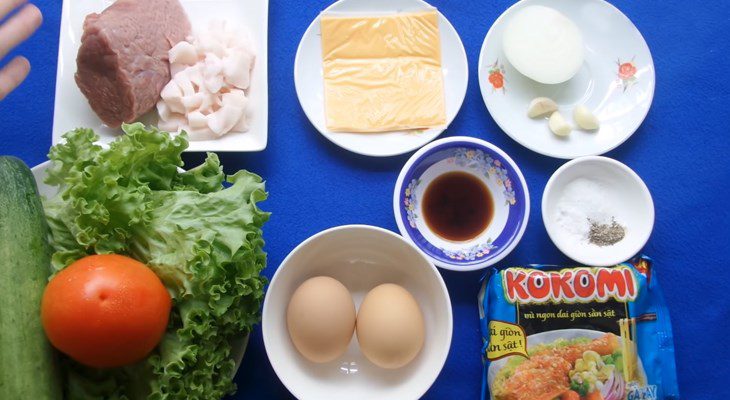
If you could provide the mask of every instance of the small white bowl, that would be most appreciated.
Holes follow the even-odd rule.
[[[565,255],[582,264],[593,266],[612,266],[627,260],[639,253],[648,240],[652,231],[655,217],[653,201],[647,186],[635,172],[621,162],[606,157],[596,156],[588,156],[575,159],[562,165],[550,178],[543,193],[542,202],[542,211],[543,221],[549,236],[553,242]],[[615,208],[616,219],[626,225],[626,236],[614,245],[601,247],[584,241],[575,242],[562,232],[556,221],[556,208],[566,185],[578,178],[586,178],[601,182],[607,188],[609,197]]]
[[[280,265],[270,283],[263,306],[262,329],[265,348],[273,369],[290,392],[299,399],[349,399],[407,400],[419,398],[427,391],[441,371],[449,351],[452,334],[452,309],[447,289],[437,269],[424,255],[395,233],[376,227],[364,225],[348,225],[329,229],[314,235],[297,246]],[[368,361],[360,351],[354,334],[345,354],[333,362],[321,364],[312,363],[300,355],[291,342],[286,325],[286,310],[292,294],[299,285],[307,279],[319,275],[331,276],[341,282],[350,290],[357,308],[369,290],[382,283],[393,283],[403,286],[415,297],[423,313],[426,329],[425,342],[421,351],[413,361],[400,369],[390,370],[378,367]]]

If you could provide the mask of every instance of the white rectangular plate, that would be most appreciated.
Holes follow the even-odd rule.
[[[191,141],[188,151],[263,151],[267,145],[268,97],[267,70],[268,0],[180,0],[191,22],[193,30],[204,29],[210,20],[225,20],[235,29],[249,32],[256,48],[256,59],[249,93],[251,108],[251,118],[250,131],[243,133],[230,133],[216,140],[202,141]],[[121,134],[121,129],[112,129],[103,124],[90,107],[86,99],[76,85],[74,78],[76,70],[76,58],[83,30],[83,22],[86,15],[95,12],[100,12],[114,2],[110,0],[64,0],[63,5],[58,58],[52,143],[58,143],[63,133],[79,127],[92,128],[101,137],[100,142],[109,143]],[[139,119],[147,124],[156,122],[156,112],[154,111]]]

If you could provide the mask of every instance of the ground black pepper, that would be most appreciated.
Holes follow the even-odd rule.
[[[590,226],[590,230],[588,236],[589,242],[601,247],[614,245],[620,241],[625,237],[625,227],[617,223],[614,218],[611,218],[611,223],[602,223],[588,219]]]

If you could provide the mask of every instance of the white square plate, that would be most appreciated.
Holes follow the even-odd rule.
[[[210,20],[226,20],[236,29],[249,32],[256,47],[256,59],[249,94],[252,114],[250,130],[244,133],[232,132],[216,140],[202,141],[191,141],[188,151],[262,151],[267,145],[268,97],[267,72],[268,0],[180,0],[191,22],[193,30],[205,28]],[[100,12],[114,2],[110,0],[89,0],[79,1],[65,0],[63,4],[60,36],[56,85],[52,144],[58,143],[63,133],[79,127],[92,128],[100,137],[100,142],[109,143],[121,134],[121,129],[110,128],[103,124],[93,111],[75,83],[76,58],[83,30],[83,22],[86,15],[95,12]],[[157,118],[155,110],[139,119],[146,124],[155,123]]]

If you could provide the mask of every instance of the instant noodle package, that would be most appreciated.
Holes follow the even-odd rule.
[[[484,365],[482,399],[506,400],[630,400],[679,399],[671,326],[668,312],[649,258],[643,257],[611,267],[579,267],[564,268],[546,265],[534,265],[489,271],[479,295],[479,307],[483,342],[482,355]]]

